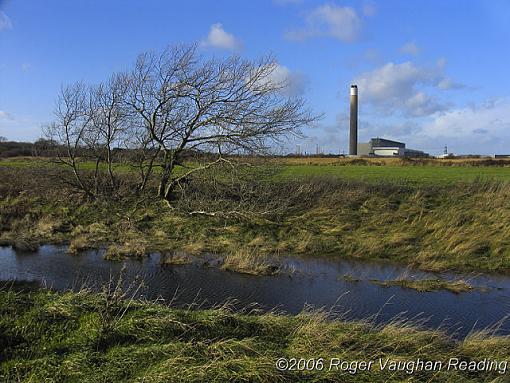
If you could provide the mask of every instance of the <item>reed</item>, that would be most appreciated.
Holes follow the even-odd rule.
[[[243,314],[224,307],[212,310],[179,309],[135,299],[119,290],[117,282],[106,286],[99,294],[86,290],[59,293],[24,287],[0,287],[0,380],[7,383],[24,381],[39,382],[126,382],[130,381],[159,382],[225,382],[229,381],[264,382],[368,382],[504,382],[508,375],[493,370],[474,372],[444,369],[436,372],[416,371],[412,372],[380,370],[378,360],[409,361],[421,360],[442,361],[457,357],[464,361],[490,360],[504,361],[510,359],[510,337],[495,335],[494,329],[470,334],[465,340],[454,340],[441,331],[422,329],[421,323],[396,319],[390,323],[378,325],[371,321],[347,321],[331,318],[331,311],[306,308],[297,317],[273,313]],[[276,359],[281,358],[324,359],[326,368],[321,371],[280,371],[275,368]],[[350,362],[350,370],[328,369],[330,357]],[[356,371],[356,362],[374,360],[374,367],[368,371]]]

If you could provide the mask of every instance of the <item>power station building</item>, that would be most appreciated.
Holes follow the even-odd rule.
[[[360,156],[391,157],[429,157],[429,154],[419,150],[407,149],[405,143],[381,138],[373,138],[367,143],[357,143],[357,154]]]
[[[429,157],[429,154],[419,150],[407,149],[404,143],[381,138],[373,138],[367,143],[358,143],[358,90],[357,85],[351,85],[350,92],[350,117],[349,156],[366,156],[389,157]]]

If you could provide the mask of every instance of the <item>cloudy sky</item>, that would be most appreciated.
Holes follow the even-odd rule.
[[[405,141],[409,147],[424,150],[434,154],[441,153],[445,144],[455,153],[510,153],[510,0],[477,1],[467,0],[308,1],[304,0],[230,1],[145,1],[123,0],[114,1],[0,0],[0,135],[15,140],[36,140],[40,135],[40,126],[51,121],[55,98],[61,85],[80,80],[94,82],[103,80],[112,72],[127,69],[141,51],[159,50],[170,44],[184,42],[198,42],[204,55],[224,55],[235,54],[250,58],[272,53],[278,58],[279,66],[276,76],[289,79],[288,96],[304,96],[314,111],[324,113],[324,117],[318,125],[306,131],[307,138],[287,144],[292,149],[298,142],[307,152],[314,152],[317,144],[326,152],[337,153],[348,148],[348,93],[351,82],[358,84],[360,95],[360,141],[378,136]]]

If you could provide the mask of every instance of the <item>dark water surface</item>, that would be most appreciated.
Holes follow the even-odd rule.
[[[178,305],[193,304],[205,308],[231,301],[238,308],[250,307],[254,303],[264,310],[275,309],[293,314],[302,310],[305,305],[329,308],[351,320],[371,317],[378,322],[386,322],[398,317],[426,321],[425,325],[432,328],[442,327],[456,336],[464,336],[472,330],[497,326],[499,334],[510,334],[510,320],[504,320],[510,313],[510,277],[486,275],[464,275],[440,274],[442,278],[467,278],[472,285],[487,288],[487,291],[475,291],[457,294],[446,291],[440,291],[423,293],[398,287],[384,287],[371,283],[371,279],[390,280],[405,276],[409,277],[436,278],[437,274],[427,273],[386,264],[360,262],[335,258],[284,258],[285,267],[296,270],[292,275],[268,276],[252,276],[195,265],[161,265],[157,254],[142,260],[111,261],[103,260],[101,251],[89,251],[77,256],[66,255],[66,247],[44,246],[36,253],[17,253],[10,248],[0,248],[0,280],[36,281],[58,290],[80,287],[84,284],[90,287],[96,287],[117,276],[125,263],[125,280],[132,281],[137,277],[145,281],[144,296],[150,299],[162,298]],[[344,274],[361,280],[357,282],[345,280]]]

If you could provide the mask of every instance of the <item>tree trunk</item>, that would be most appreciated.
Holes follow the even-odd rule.
[[[167,199],[167,191],[171,174],[172,174],[174,166],[174,156],[172,152],[168,150],[165,150],[164,161],[164,169],[160,179],[158,190],[158,195],[160,198]]]
[[[140,164],[141,174],[141,182],[139,188],[140,191],[143,191],[145,188],[153,171],[154,162],[158,156],[161,149],[162,148],[158,148],[157,152],[153,155],[150,158],[147,169],[146,173],[144,175],[143,165],[144,167],[144,161],[143,157],[142,160]]]
[[[176,183],[173,179],[172,181],[168,183],[165,189],[164,194],[164,198],[167,202],[171,202],[174,198],[173,199],[173,194],[176,186],[178,185]]]
[[[116,183],[115,177],[113,172],[112,163],[113,159],[112,158],[111,149],[108,143],[107,150],[107,163],[109,176],[110,180],[110,184],[113,192],[115,191]]]

